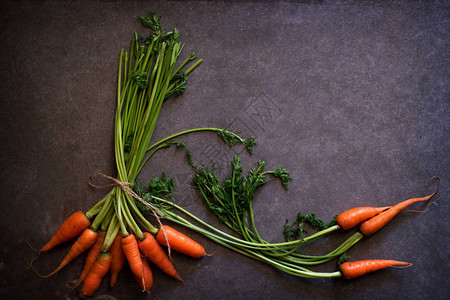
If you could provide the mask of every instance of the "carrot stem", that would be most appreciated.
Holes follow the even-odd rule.
[[[317,265],[331,260],[337,258],[359,241],[363,237],[361,233],[357,232],[354,234],[338,247],[326,255],[314,256],[304,255],[304,258],[300,257],[302,255],[294,252],[284,256],[269,258],[277,251],[283,251],[280,253],[285,254],[284,247],[275,247],[276,244],[265,243],[253,243],[230,236],[224,233],[225,236],[211,232],[220,232],[220,230],[214,230],[214,227],[194,216],[193,219],[213,231],[206,230],[195,225],[183,218],[178,214],[173,213],[169,210],[165,210],[165,216],[167,219],[198,232],[204,235],[214,241],[224,246],[240,253],[258,260],[261,260],[255,257],[254,252],[265,256],[269,261],[262,260],[267,263],[274,261],[271,264],[278,268],[283,269],[279,265],[287,265],[291,268],[297,268],[302,271],[310,271],[299,265]],[[340,228],[337,225],[325,230],[331,232]],[[297,276],[308,277],[304,274],[296,274],[296,272],[289,272]],[[172,203],[178,209],[186,211]],[[332,278],[338,275],[333,273]],[[286,244],[286,242],[277,244]],[[327,234],[323,232],[319,234]],[[185,212],[189,215],[189,212]]]
[[[114,216],[115,212],[113,206],[114,205],[111,205],[108,210],[108,211],[105,216],[100,226],[101,230],[105,231],[107,230],[113,216]]]
[[[114,214],[109,224],[105,238],[104,242],[102,246],[102,252],[107,252],[111,246],[115,239],[120,229],[120,225],[116,214]]]
[[[101,224],[108,213],[111,207],[112,202],[110,197],[108,197],[105,202],[101,210],[95,218],[91,226],[94,230],[98,229],[98,228]]]
[[[109,192],[103,199],[98,202],[90,209],[85,213],[87,218],[90,219],[94,216],[98,214],[101,210],[104,204],[107,199],[107,198],[111,196],[111,192]]]
[[[128,233],[122,212],[122,202],[123,204],[122,196],[119,189],[119,191],[117,193],[117,201],[116,214],[118,218],[121,230],[123,234],[123,235],[127,236],[128,234]],[[118,187],[114,187],[117,189],[118,189]]]
[[[174,203],[159,197],[152,196],[152,198],[162,203],[169,205],[175,209],[185,214],[194,220],[223,236],[236,241],[240,243],[255,246],[267,247],[278,246],[285,246],[296,245],[300,243],[306,244],[315,240],[319,238],[324,235],[328,234],[332,232],[340,229],[338,225],[333,226],[326,229],[318,232],[312,235],[299,240],[293,240],[284,242],[274,243],[268,244],[267,242],[263,243],[255,243],[240,239],[216,228],[213,226],[205,222],[180,206]],[[176,214],[171,213],[168,209],[164,212],[171,220],[174,218],[182,218]]]

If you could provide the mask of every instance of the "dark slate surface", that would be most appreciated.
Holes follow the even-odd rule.
[[[330,279],[315,280],[295,278],[221,247],[195,233],[189,233],[203,243],[212,256],[197,260],[174,254],[175,263],[185,281],[184,287],[154,268],[155,283],[151,295],[140,294],[128,269],[123,271],[115,288],[110,290],[105,281],[94,299],[172,299],[180,292],[179,299],[445,299],[450,293],[448,202],[450,121],[449,98],[449,9],[447,1],[201,1],[137,2],[1,1],[1,127],[2,145],[1,178],[2,195],[1,208],[0,297],[4,299],[77,299],[79,293],[65,285],[78,276],[84,262],[81,257],[52,278],[42,279],[26,266],[38,254],[31,247],[40,247],[71,212],[89,209],[106,192],[88,187],[87,178],[94,170],[114,175],[113,137],[117,60],[120,49],[127,46],[134,32],[144,32],[135,17],[153,10],[159,13],[166,28],[178,27],[186,44],[184,56],[194,50],[205,62],[191,75],[188,89],[183,96],[169,100],[164,106],[154,136],[155,140],[184,129],[206,126],[230,128],[245,136],[254,135],[259,143],[253,156],[242,153],[245,166],[249,167],[260,159],[265,160],[268,168],[287,167],[293,178],[290,190],[285,192],[274,182],[259,190],[255,204],[256,221],[265,239],[279,242],[286,217],[293,220],[297,211],[312,212],[327,220],[342,211],[357,206],[386,206],[407,198],[428,195],[435,185],[423,182],[435,174],[442,177],[441,198],[424,213],[404,212],[374,236],[364,239],[348,252],[352,259],[387,258],[413,262],[412,268],[383,270],[356,280]],[[190,186],[192,174],[180,152],[167,150],[156,157],[140,176],[144,182],[164,171],[176,181],[176,198],[179,203],[213,224],[218,223],[202,206],[199,196]],[[229,150],[213,134],[196,134],[183,139],[191,148],[197,163],[216,159],[219,172],[224,173],[232,156],[241,149]],[[68,244],[38,258],[34,265],[42,274],[51,271],[69,248]],[[303,250],[307,253],[324,253],[352,234],[353,230],[335,234]],[[335,261],[314,269],[327,272],[336,270]],[[412,209],[424,209],[426,205],[417,205]]]

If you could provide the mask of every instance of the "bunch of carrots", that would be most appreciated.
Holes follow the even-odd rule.
[[[177,280],[181,280],[171,261],[161,245],[167,246],[169,241],[171,248],[192,257],[199,258],[205,255],[205,249],[199,244],[185,235],[168,226],[164,226],[164,230],[159,230],[155,237],[148,232],[144,232],[142,238],[138,238],[133,234],[123,235],[119,229],[114,230],[116,234],[111,243],[106,240],[109,230],[94,228],[84,212],[78,211],[67,218],[44,247],[40,251],[48,251],[60,244],[79,236],[62,262],[53,272],[43,277],[51,276],[60,270],[76,257],[85,251],[89,249],[82,272],[75,286],[76,288],[83,282],[82,291],[83,295],[88,296],[93,294],[100,286],[102,280],[109,271],[111,272],[110,283],[111,288],[115,285],[119,273],[125,265],[125,260],[128,262],[137,282],[143,291],[149,292],[153,284],[153,276],[147,259],[159,267],[167,274]]]
[[[117,98],[117,108],[115,116],[114,148],[117,173],[115,178],[96,172],[89,179],[90,185],[97,188],[108,187],[112,188],[103,198],[86,212],[78,211],[67,218],[40,252],[47,252],[59,245],[77,238],[67,255],[56,269],[45,277],[54,275],[82,253],[87,251],[85,265],[75,286],[81,286],[82,295],[91,296],[99,288],[104,277],[110,272],[110,286],[114,287],[119,273],[127,262],[142,291],[149,292],[153,284],[153,277],[148,260],[175,279],[181,280],[169,254],[173,250],[199,259],[207,254],[204,247],[187,236],[171,227],[161,223],[161,219],[168,220],[200,233],[212,240],[232,250],[273,266],[289,274],[301,277],[338,277],[353,278],[388,266],[409,266],[409,263],[387,260],[373,260],[342,263],[339,271],[328,273],[313,272],[303,266],[320,264],[340,256],[365,236],[371,235],[388,223],[392,218],[409,205],[431,199],[439,189],[427,197],[411,199],[390,207],[374,208],[368,207],[351,209],[338,216],[336,220],[337,224],[304,238],[277,243],[270,243],[261,238],[256,228],[251,207],[239,208],[240,196],[234,188],[227,186],[227,201],[231,201],[231,224],[240,224],[231,227],[240,237],[229,234],[214,227],[159,194],[144,195],[136,191],[134,184],[142,168],[157,151],[171,145],[184,146],[179,142],[174,142],[175,138],[189,133],[205,131],[216,132],[228,145],[243,144],[251,154],[254,143],[253,137],[247,140],[227,130],[209,127],[191,129],[179,132],[150,145],[151,139],[163,102],[175,94],[180,94],[186,89],[187,77],[201,62],[193,53],[178,65],[178,59],[184,46],[179,41],[179,32],[175,29],[169,32],[163,30],[158,16],[152,12],[147,16],[139,17],[140,22],[152,32],[147,38],[134,34],[129,52],[121,51],[119,56]],[[300,247],[336,230],[347,230],[361,223],[360,230],[333,251],[325,255],[303,255],[297,251]],[[207,192],[208,185],[200,185],[197,181],[197,186],[209,207],[225,200],[219,195]],[[291,180],[282,172],[262,172],[263,164],[252,172],[264,184],[265,176],[271,174],[285,181]],[[250,187],[240,176],[238,162],[233,162],[232,187],[236,182]],[[95,176],[102,177],[113,183],[102,186],[94,185],[91,179]],[[144,218],[143,211],[149,211],[157,222],[156,226]],[[246,228],[245,216],[251,216],[252,228]],[[259,184],[254,184],[250,192],[251,196]],[[221,182],[215,180],[213,184],[219,187]],[[187,64],[195,60],[192,66],[186,69]],[[196,167],[197,172],[205,171]]]
[[[90,185],[97,188],[112,187],[106,196],[86,212],[79,211],[68,217],[40,252],[47,252],[58,245],[78,237],[69,252],[58,267],[51,273],[41,277],[48,277],[54,275],[82,253],[89,249],[84,267],[76,286],[82,285],[81,292],[87,296],[92,295],[99,287],[106,274],[111,271],[110,286],[114,286],[119,272],[127,261],[142,291],[150,291],[153,281],[152,273],[147,259],[177,280],[181,279],[174,267],[170,255],[170,249],[198,258],[205,255],[205,248],[185,235],[168,226],[162,224],[160,220],[161,212],[147,204],[158,222],[158,227],[151,224],[137,207],[136,202],[141,200],[132,189],[133,183],[142,168],[155,151],[170,145],[173,138],[192,132],[207,131],[216,132],[223,140],[231,145],[242,142],[250,150],[254,140],[244,140],[230,131],[214,128],[196,128],[177,133],[148,146],[150,142],[163,102],[175,94],[180,94],[186,89],[187,75],[201,63],[201,59],[197,60],[187,70],[185,66],[196,58],[193,52],[178,66],[178,59],[184,46],[179,41],[179,32],[175,29],[169,32],[164,31],[160,23],[160,17],[152,12],[147,16],[139,17],[140,22],[146,27],[151,29],[151,33],[147,38],[134,34],[129,52],[120,51],[118,71],[117,104],[114,139],[115,147],[115,158],[118,176],[114,178],[95,171],[89,179]],[[98,186],[92,183],[93,176],[105,178],[113,183],[108,185]],[[160,245],[167,247],[167,252]]]

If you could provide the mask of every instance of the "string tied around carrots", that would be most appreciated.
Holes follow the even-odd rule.
[[[149,207],[157,221],[164,235],[167,244],[168,256],[172,261],[171,253],[171,249],[168,238],[163,225],[160,218],[164,218],[163,213],[157,208],[148,202],[144,200],[129,187],[134,187],[134,183],[125,182],[121,181],[116,178],[107,175],[97,171],[90,174],[88,179],[88,183],[91,187],[96,188],[108,188],[114,186],[118,186],[127,194],[140,202],[147,207]],[[99,176],[114,182],[112,184],[100,185],[96,185],[92,183],[92,177]]]
[[[160,224],[162,226],[159,219],[164,217],[161,211],[157,208],[148,202],[145,201],[130,188],[134,186],[134,184],[127,182],[123,182],[113,177],[104,174],[100,172],[94,172],[89,176],[88,180],[88,184],[92,187],[95,188],[106,188],[111,187],[116,185],[120,186],[122,190],[130,196],[141,202],[141,203],[150,208],[153,214]],[[114,182],[113,184],[100,185],[96,185],[92,183],[92,177],[97,176],[95,175],[103,177]]]

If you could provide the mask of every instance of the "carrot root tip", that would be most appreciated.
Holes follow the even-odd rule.
[[[176,295],[174,299],[174,300],[178,298],[181,294],[184,289],[185,285],[185,282],[180,278],[182,285],[182,286],[179,291]]]
[[[40,256],[40,252],[38,255],[31,260],[29,264],[25,269],[26,270],[30,268],[33,268],[32,265],[36,259],[38,259]]]
[[[397,266],[393,266],[393,268],[408,268],[412,266],[414,264],[410,263],[406,263],[408,264]]]
[[[43,278],[47,278],[51,276],[52,275],[54,274],[44,275],[40,274],[34,267],[34,265],[33,267],[30,263],[29,268],[31,268],[39,277]]]
[[[38,249],[38,248],[33,247],[29,242],[25,240],[25,241],[30,248],[34,251],[37,251]]]

